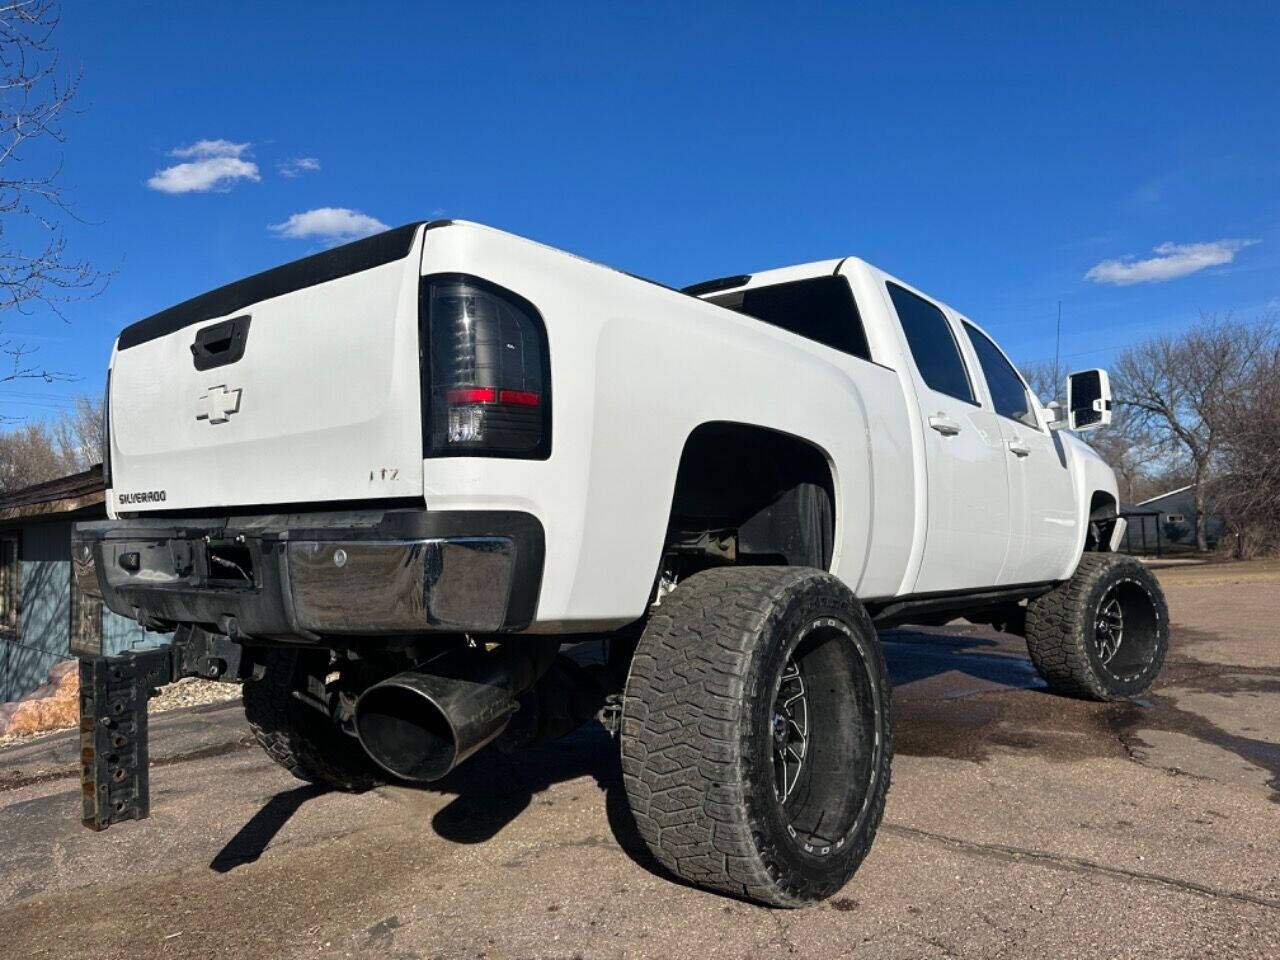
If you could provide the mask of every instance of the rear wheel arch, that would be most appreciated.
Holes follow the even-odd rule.
[[[662,561],[673,548],[688,547],[698,534],[732,533],[731,549],[708,552],[706,567],[729,563],[807,566],[830,571],[834,555],[838,517],[836,475],[831,455],[812,441],[764,426],[731,421],[709,421],[696,426],[687,437],[677,466],[662,549]]]

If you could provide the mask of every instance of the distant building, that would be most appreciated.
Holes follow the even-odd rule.
[[[1196,547],[1196,512],[1193,485],[1188,484],[1133,505],[1122,507],[1122,512],[1129,522],[1122,549],[1131,553],[1145,552],[1156,553],[1158,543],[1161,549],[1183,550]],[[1210,549],[1215,548],[1225,529],[1225,523],[1221,517],[1211,511],[1206,513],[1206,536]]]
[[[76,589],[71,575],[70,548],[71,525],[74,521],[105,518],[105,490],[100,465],[85,472],[39,484],[0,496],[0,701],[15,700],[42,684],[50,667],[71,657],[68,644],[72,634],[102,637],[104,652],[115,653],[145,639],[142,627],[105,609],[101,601],[86,596]]]

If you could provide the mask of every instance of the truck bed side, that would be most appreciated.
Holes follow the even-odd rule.
[[[837,499],[833,571],[864,597],[891,596],[900,591],[915,533],[912,433],[899,373],[889,366],[858,359],[719,307],[514,236],[466,223],[428,232],[422,273],[467,273],[516,291],[536,305],[546,323],[551,358],[554,438],[550,457],[543,461],[466,458],[431,459],[424,463],[424,492],[428,510],[519,510],[536,516],[546,531],[547,552],[535,630],[590,629],[629,621],[642,613],[656,581],[682,450],[698,425],[724,421],[757,425],[803,439],[821,451],[830,466]]]

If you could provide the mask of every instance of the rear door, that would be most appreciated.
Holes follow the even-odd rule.
[[[126,328],[119,340],[109,379],[112,507],[121,512],[348,501],[421,495],[423,489],[418,314],[422,227],[410,225],[301,260],[213,291]]]
[[[1059,578],[1076,546],[1078,522],[1073,483],[1061,437],[1043,427],[1028,387],[997,345],[975,326],[965,320],[962,327],[982,371],[1001,432],[1010,474],[1012,536],[1009,555],[1002,583],[1029,583]]]
[[[957,332],[939,305],[891,281],[886,288],[900,323],[912,367],[911,373],[918,397],[925,451],[927,482],[927,522],[921,566],[912,593],[932,593],[993,586],[999,582],[1010,541],[1010,489],[1002,434],[994,412],[983,407],[957,340]]]

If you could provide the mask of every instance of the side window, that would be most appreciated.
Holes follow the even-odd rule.
[[[103,601],[85,594],[80,590],[73,570],[70,582],[69,627],[73,649],[78,646],[89,649],[101,645],[102,639]]]
[[[719,297],[709,298],[710,302],[757,319],[865,360],[871,359],[865,331],[848,282],[844,277],[827,276],[805,280],[769,285]]]
[[[965,321],[964,328],[977,356],[991,394],[994,407],[997,413],[1039,430],[1039,424],[1028,392],[1016,371],[991,340],[979,330]]]
[[[10,536],[0,537],[0,635],[15,638],[18,624],[18,538]]]
[[[970,403],[977,403],[958,346],[945,316],[938,307],[902,287],[889,283],[887,287],[917,367],[927,386],[934,390]]]

